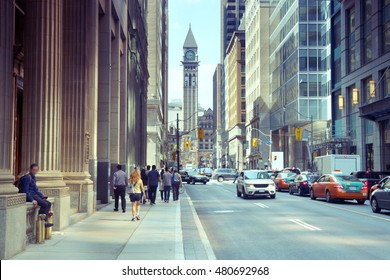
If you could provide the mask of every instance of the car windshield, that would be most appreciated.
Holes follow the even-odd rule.
[[[298,175],[296,178],[297,180],[302,181],[307,181],[308,179],[306,175]]]
[[[308,181],[313,182],[319,179],[319,176],[316,176],[312,175],[307,177],[308,179]]]
[[[270,178],[268,174],[269,173],[264,172],[248,171],[250,172],[245,172],[244,174],[244,178],[247,179],[268,179]]]
[[[361,181],[356,178],[357,177],[346,175],[339,175],[335,176],[335,177],[338,182],[343,182],[347,181],[354,182],[359,182]]]

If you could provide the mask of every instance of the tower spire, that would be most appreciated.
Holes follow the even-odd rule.
[[[195,39],[191,28],[191,24],[190,23],[189,28],[183,47],[184,48],[193,48],[197,49],[198,47]]]

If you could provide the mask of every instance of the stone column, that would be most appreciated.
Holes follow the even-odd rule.
[[[104,203],[109,203],[108,187],[110,167],[110,110],[111,90],[110,86],[111,80],[111,23],[111,1],[106,0],[105,2],[104,14],[99,17],[99,38],[98,65],[99,69],[98,74],[98,128],[97,135],[98,139],[97,162],[97,199]]]
[[[128,109],[127,98],[128,94],[127,83],[127,40],[121,40],[121,46],[120,69],[120,141],[119,146],[120,144],[119,155],[119,161],[122,165],[126,166],[126,172],[129,173],[128,167],[127,154],[127,143],[128,117],[127,119],[128,113]]]
[[[115,38],[112,39],[111,44],[111,87],[110,120],[110,152],[111,172],[111,176],[116,171],[116,167],[119,163],[120,134],[120,46],[121,40],[120,29],[120,25],[119,21],[114,21],[112,28]]]
[[[61,138],[63,141],[61,148],[61,167],[66,185],[70,188],[71,198],[71,212],[82,212],[93,213],[93,185],[89,171],[90,149],[91,141],[90,125],[95,122],[94,116],[89,114],[89,98],[93,95],[97,96],[96,88],[93,87],[93,81],[89,80],[97,78],[89,72],[96,73],[96,66],[97,60],[95,48],[89,46],[92,44],[96,44],[97,26],[95,22],[90,20],[91,17],[97,20],[98,9],[95,1],[90,0],[86,1],[70,0],[64,1],[64,38],[63,61],[62,114],[62,131]]]
[[[12,161],[11,154],[12,150],[13,128],[13,89],[12,85],[13,77],[12,73],[13,63],[13,44],[14,22],[14,8],[13,0],[0,1],[0,259],[7,259],[24,250],[26,245],[26,200],[24,194],[18,194],[16,188],[12,185],[14,178],[12,175]]]
[[[41,170],[37,177],[38,185],[45,194],[56,199],[54,209],[54,229],[59,230],[69,225],[69,206],[70,202],[69,191],[63,180],[63,176],[60,170],[61,134],[61,122],[62,116],[61,112],[62,98],[62,30],[62,0],[26,0],[25,39],[25,82],[23,122],[22,157],[22,170],[27,171],[32,162],[38,163]]]

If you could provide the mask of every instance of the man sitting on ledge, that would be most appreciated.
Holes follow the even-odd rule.
[[[20,183],[22,186],[23,193],[26,193],[26,202],[33,202],[34,207],[40,206],[39,214],[45,214],[45,227],[52,227],[54,224],[47,222],[49,216],[49,212],[51,208],[51,202],[47,200],[47,196],[44,196],[41,192],[40,193],[36,184],[36,174],[38,173],[39,169],[38,165],[34,163],[35,164],[31,164],[30,169],[28,176],[23,176]]]

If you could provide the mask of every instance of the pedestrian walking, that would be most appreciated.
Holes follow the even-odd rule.
[[[172,187],[173,191],[173,200],[175,201],[179,200],[179,190],[182,184],[182,180],[181,176],[175,168],[173,176],[173,180],[174,182]]]
[[[113,175],[112,184],[114,192],[115,202],[114,211],[118,212],[119,202],[119,198],[121,198],[121,200],[122,212],[125,213],[126,211],[126,190],[128,182],[127,178],[127,174],[122,170],[122,166],[121,165],[117,165],[117,170]]]
[[[148,172],[147,177],[148,175],[148,188],[150,204],[153,205],[155,204],[156,196],[156,194],[160,179],[160,175],[158,171],[156,169],[156,165],[152,165],[152,170]]]
[[[168,173],[168,168],[166,168],[163,176],[164,190],[164,201],[167,203],[169,203],[170,193],[172,185],[172,179],[173,175],[169,172]]]
[[[165,171],[163,167],[160,172],[160,178],[159,189],[161,197],[161,201],[165,200],[164,199],[164,175]]]
[[[136,171],[132,173],[132,177],[130,183],[133,184],[132,192],[130,194],[130,198],[132,205],[132,221],[140,220],[140,214],[141,200],[146,198],[145,190],[143,184],[139,170],[136,170]]]
[[[142,200],[142,202],[144,205],[147,201],[148,197],[148,180],[147,171],[147,167],[146,167],[141,170],[141,177],[144,187],[146,195],[145,199]],[[149,168],[150,170],[150,165]]]

